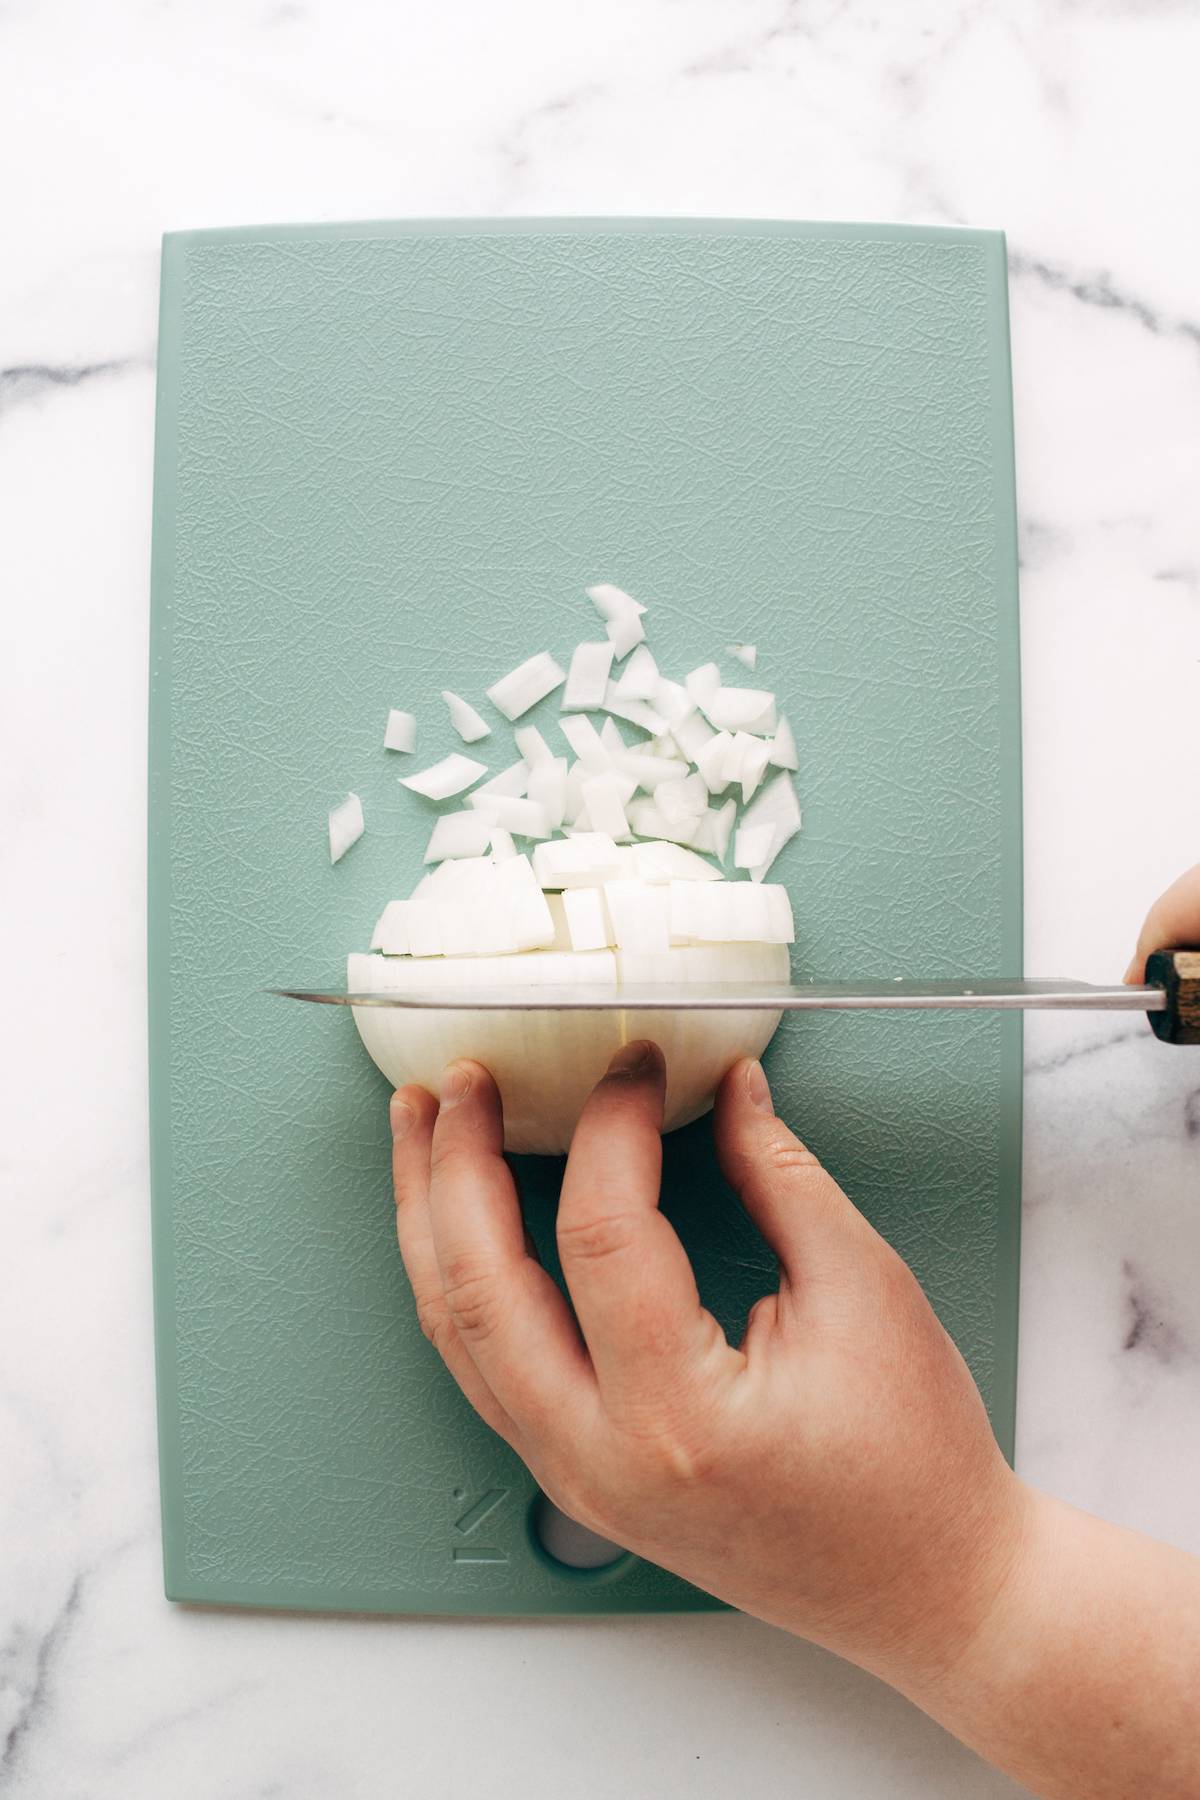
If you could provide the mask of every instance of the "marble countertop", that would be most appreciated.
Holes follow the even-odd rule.
[[[7,171],[0,335],[0,780],[6,821],[0,863],[11,1028],[5,1049],[0,1254],[0,1794],[19,1800],[184,1800],[527,1793],[617,1797],[767,1793],[973,1799],[1017,1792],[885,1688],[823,1654],[737,1616],[488,1623],[341,1620],[187,1611],[164,1603],[160,1583],[148,1248],[144,1004],[145,679],[158,240],[164,228],[294,219],[543,213],[747,215],[996,224],[1009,232],[1022,548],[1028,968],[1104,979],[1123,969],[1145,904],[1200,848],[1194,698],[1200,643],[1200,251],[1200,174],[1191,133],[1200,20],[1171,2],[864,6],[840,0],[617,0],[587,8],[464,0],[422,10],[365,0],[192,4],[20,0],[0,11],[0,163]],[[1088,1508],[1200,1549],[1200,1053],[1160,1048],[1139,1024],[1048,1015],[1029,1027],[1018,1462],[1024,1476]]]

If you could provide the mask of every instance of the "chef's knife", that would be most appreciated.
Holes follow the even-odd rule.
[[[470,989],[439,986],[425,991],[359,994],[288,988],[268,989],[274,995],[326,1004],[444,1011],[699,1010],[811,1011],[816,1010],[1072,1010],[1146,1012],[1157,1036],[1173,1043],[1200,1043],[1200,950],[1156,951],[1147,962],[1145,985],[1093,985],[1073,980],[989,978],[966,981],[883,980],[836,984],[766,983],[661,984],[615,987],[588,985]]]

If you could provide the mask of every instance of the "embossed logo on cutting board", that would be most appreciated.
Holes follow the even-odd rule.
[[[500,1549],[475,1540],[474,1535],[485,1520],[493,1516],[508,1496],[508,1490],[503,1488],[491,1488],[472,1500],[455,1520],[454,1527],[456,1538],[452,1548],[452,1561],[463,1564],[503,1564],[508,1562],[508,1554]],[[466,1490],[456,1487],[452,1497],[457,1503],[467,1499]],[[458,1538],[469,1540],[465,1543],[457,1541]]]

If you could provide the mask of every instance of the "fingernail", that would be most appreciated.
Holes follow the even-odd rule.
[[[748,1098],[755,1107],[765,1112],[772,1111],[771,1095],[765,1075],[759,1062],[753,1060],[747,1068],[745,1080]]]
[[[609,1074],[633,1075],[642,1071],[650,1061],[651,1047],[647,1041],[635,1041],[620,1048],[611,1059],[608,1070]]]
[[[394,1093],[391,1099],[389,1108],[391,1133],[394,1140],[400,1140],[409,1132],[415,1116],[414,1108],[402,1098],[399,1093]]]
[[[468,1093],[470,1086],[470,1076],[460,1065],[450,1065],[443,1073],[440,1086],[440,1100],[443,1107],[451,1107],[460,1102]]]

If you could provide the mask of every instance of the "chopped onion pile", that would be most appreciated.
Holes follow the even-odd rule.
[[[428,868],[408,897],[390,900],[376,924],[369,953],[350,955],[349,992],[413,991],[438,984],[483,989],[591,983],[620,988],[648,983],[787,980],[794,929],[788,893],[765,876],[802,821],[791,777],[798,765],[794,736],[771,691],[725,683],[714,660],[673,679],[662,672],[646,639],[645,607],[614,585],[588,588],[606,637],[578,643],[565,671],[548,651],[535,654],[486,689],[487,700],[511,723],[561,688],[556,728],[515,725],[516,760],[491,773],[483,763],[456,752],[400,781],[427,802],[457,802],[436,819],[423,858]],[[364,1006],[353,1010],[364,1043],[389,1080],[435,1086],[446,1061],[472,1055],[490,1068],[501,1089],[509,1150],[564,1151],[583,1103],[617,1046],[641,1036],[654,1037],[667,1056],[667,1130],[705,1112],[721,1076],[738,1056],[760,1054],[780,1017],[760,1012],[415,1012]],[[353,794],[330,814],[330,853],[335,861],[362,832],[362,807]],[[452,725],[466,744],[491,736],[492,728],[468,700],[443,690]],[[384,739],[388,749],[411,751],[417,738],[413,715],[391,711]],[[731,644],[726,652],[752,671],[758,661],[754,645]],[[734,868],[750,880],[726,880],[724,868],[732,842]]]

